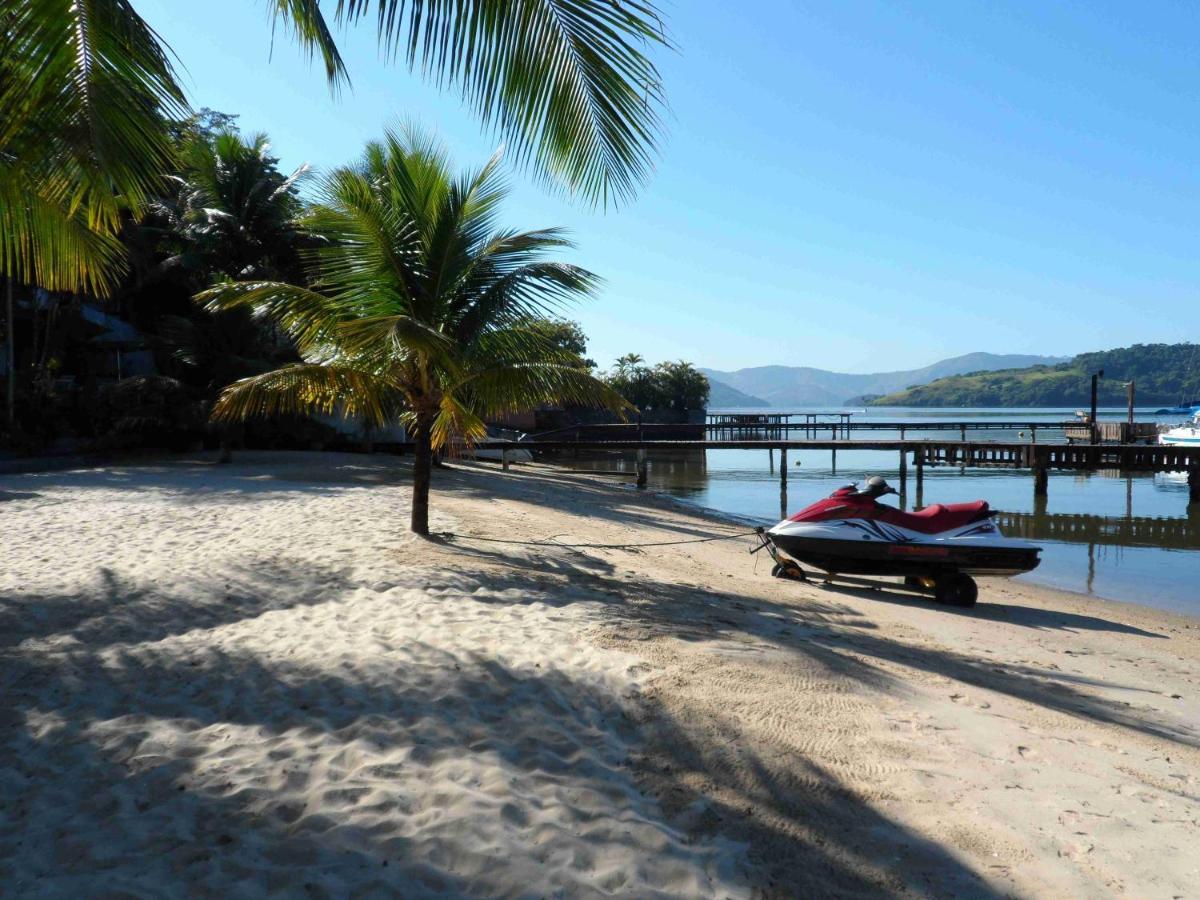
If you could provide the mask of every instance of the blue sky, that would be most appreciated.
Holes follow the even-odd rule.
[[[860,372],[907,368],[975,350],[1064,355],[1140,342],[1196,340],[1200,331],[1200,168],[1200,55],[1195,52],[1200,6],[1181,2],[818,2],[679,0],[663,7],[677,51],[658,54],[672,109],[657,171],[633,206],[603,213],[547,192],[516,171],[507,217],[513,227],[567,226],[579,245],[569,258],[606,278],[602,294],[572,312],[589,334],[592,356],[604,366],[626,351],[654,360],[683,358],[722,370],[770,363]],[[453,94],[441,94],[380,56],[366,24],[341,36],[354,88],[334,99],[319,68],[308,64],[282,31],[272,40],[265,2],[137,0],[136,7],[178,53],[193,103],[240,114],[243,130],[268,132],[284,165],[334,166],[350,160],[389,123],[411,119],[439,133],[461,166],[478,165],[498,146]]]

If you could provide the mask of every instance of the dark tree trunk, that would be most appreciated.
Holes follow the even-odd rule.
[[[6,361],[6,418],[11,427],[15,422],[15,384],[16,376],[14,332],[15,326],[13,295],[13,280],[10,276],[6,281]]]
[[[429,499],[431,480],[432,456],[432,416],[418,415],[414,437],[415,449],[413,475],[413,494],[411,512],[411,531],[422,536],[428,536]]]

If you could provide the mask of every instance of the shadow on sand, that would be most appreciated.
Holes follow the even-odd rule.
[[[743,746],[734,720],[717,723],[729,740],[699,742],[691,726],[650,705],[645,723],[636,727],[623,700],[563,672],[514,670],[496,661],[412,650],[409,664],[381,676],[350,664],[322,666],[172,645],[162,639],[337,597],[356,587],[337,573],[291,563],[268,570],[214,573],[199,602],[157,595],[154,588],[101,573],[86,595],[0,597],[0,685],[6,687],[0,729],[4,757],[14,763],[0,777],[0,881],[17,895],[155,890],[223,873],[242,890],[326,896],[366,893],[520,894],[504,859],[474,860],[464,875],[415,836],[401,838],[353,814],[342,821],[294,806],[294,796],[268,780],[255,790],[229,792],[218,768],[200,769],[212,725],[257,729],[267,751],[282,733],[301,732],[314,744],[360,754],[407,750],[421,764],[486,755],[501,761],[511,779],[532,785],[554,778],[569,791],[625,790],[632,808],[668,839],[682,830],[688,840],[663,839],[682,863],[700,863],[706,836],[720,833],[748,843],[763,896],[997,896],[957,853],[916,834],[812,761],[771,746]],[[779,603],[699,586],[624,581],[611,561],[565,547],[522,553],[461,542],[430,553],[460,557],[457,568],[492,593],[485,602],[562,604],[564,580],[575,586],[576,599],[604,604],[612,626],[626,634],[704,641],[721,635],[808,657],[818,667],[885,692],[903,689],[877,662],[896,663],[996,691],[1051,710],[1195,746],[1196,738],[1082,689],[1059,672],[977,658],[888,638],[862,613],[833,599]],[[524,503],[565,488],[586,499],[588,513],[633,528],[664,525],[666,514],[605,487],[551,474],[523,475],[519,489],[484,475],[452,472],[439,478],[436,490],[520,497]],[[397,771],[393,817],[417,816],[433,798],[409,790]],[[139,809],[145,826],[113,834],[110,817],[119,809]],[[507,825],[532,854],[538,829],[515,814]],[[36,638],[69,634],[72,645],[49,653]],[[233,844],[243,849],[236,873],[222,851]],[[110,723],[129,717],[145,728],[113,730]],[[624,849],[632,861],[646,851],[631,839]],[[107,835],[103,855],[83,839]],[[639,801],[638,788],[651,790],[659,803]],[[1030,627],[1082,627],[1026,621]],[[708,536],[701,526],[689,526],[684,533]],[[152,740],[165,727],[172,741]]]

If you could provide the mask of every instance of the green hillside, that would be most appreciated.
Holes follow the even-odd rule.
[[[1081,354],[1068,362],[1054,365],[971,373],[943,378],[871,400],[870,406],[955,407],[1084,407],[1090,402],[1090,375],[1102,368],[1104,375],[1100,382],[1099,402],[1103,407],[1125,404],[1125,381],[1136,380],[1136,401],[1138,405],[1173,405],[1182,401],[1200,400],[1200,344],[1149,344]]]

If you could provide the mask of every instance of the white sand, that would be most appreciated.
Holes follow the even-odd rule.
[[[424,543],[407,537],[407,468],[389,457],[244,453],[232,467],[191,461],[0,478],[0,892],[6,896],[375,896],[453,894],[520,896],[737,896],[754,888],[759,895],[1194,896],[1200,875],[1200,621],[1008,583],[986,584],[978,610],[967,614],[878,594],[826,590],[770,579],[766,562],[732,541],[639,551],[543,549],[482,542]],[[507,474],[480,464],[437,473],[434,528],[469,535],[604,542],[664,540],[738,529],[608,485],[533,466]]]

